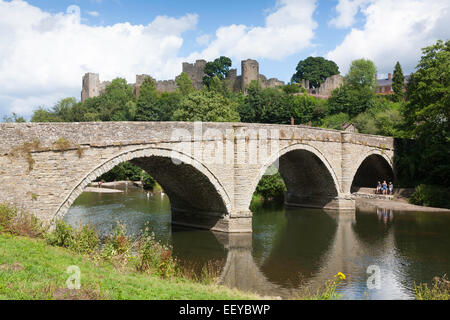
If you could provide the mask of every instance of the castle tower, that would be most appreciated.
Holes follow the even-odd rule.
[[[144,74],[140,75],[136,75],[135,92],[136,98],[139,98],[140,91],[141,87],[144,82],[146,78],[152,78],[148,75]]]
[[[194,63],[196,64],[187,63],[183,63],[183,72],[187,74],[191,79],[193,83],[193,86],[198,90],[200,90],[203,86],[203,78],[205,75],[204,71],[207,63],[205,60],[198,60]]]
[[[251,82],[252,81],[258,81],[259,79],[259,64],[256,60],[248,59],[249,60],[242,61],[242,80],[241,89],[243,93],[245,93],[245,89]]]
[[[83,76],[82,85],[81,100],[83,103],[86,99],[99,96],[100,94],[100,85],[99,74],[91,73],[87,73]]]

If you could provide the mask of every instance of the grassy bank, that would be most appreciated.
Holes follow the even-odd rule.
[[[257,295],[248,294],[217,285],[218,271],[206,267],[200,277],[191,271],[180,268],[172,255],[171,249],[155,241],[154,237],[146,230],[139,239],[132,239],[126,236],[126,230],[118,223],[113,233],[101,241],[94,228],[88,226],[73,228],[60,221],[52,232],[44,232],[39,221],[28,214],[12,206],[0,204],[0,299],[61,299],[162,300],[210,300],[259,299]],[[69,290],[66,282],[73,273],[69,274],[66,269],[71,266],[75,266],[80,270],[81,284],[80,290]]]
[[[96,261],[85,255],[77,254],[70,250],[51,246],[41,239],[33,239],[5,234],[0,234],[0,299],[75,299],[148,300],[177,300],[192,299],[197,300],[232,299],[257,299],[257,296],[215,285],[206,285],[178,277],[163,279],[157,276],[137,272],[125,269],[118,269],[111,263],[104,261]],[[78,266],[81,271],[81,290],[68,290],[66,282],[70,275],[66,271],[69,266]]]

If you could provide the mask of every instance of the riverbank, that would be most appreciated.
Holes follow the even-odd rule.
[[[68,249],[51,246],[41,239],[33,239],[13,236],[8,234],[0,234],[0,299],[25,300],[192,300],[213,300],[260,299],[258,295],[249,294],[217,285],[207,285],[180,278],[163,279],[152,275],[139,273],[125,269],[118,269],[108,262],[92,260],[88,256],[75,253]],[[81,272],[81,290],[68,290],[66,282],[70,275],[66,271],[69,266],[78,266]]]
[[[108,194],[123,193],[123,191],[122,190],[106,188],[92,187],[88,187],[86,188],[85,188],[84,192],[91,193],[97,193]]]
[[[371,210],[375,208],[382,209],[388,209],[396,211],[424,212],[437,212],[450,213],[450,209],[441,208],[437,208],[414,205],[409,203],[406,198],[392,198],[394,199],[386,198],[387,199],[376,198],[356,197],[356,205],[358,209],[363,209]]]

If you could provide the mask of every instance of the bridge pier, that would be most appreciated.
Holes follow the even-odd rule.
[[[194,228],[202,229],[226,233],[252,233],[252,213],[250,212],[233,213],[229,215],[223,215],[215,213],[195,212],[172,208],[172,224],[175,225]]]

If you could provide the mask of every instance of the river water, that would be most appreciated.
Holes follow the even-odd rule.
[[[77,225],[88,223],[95,226],[102,236],[110,233],[117,220],[125,225],[130,236],[138,235],[148,224],[158,240],[172,246],[174,255],[181,265],[196,266],[199,271],[202,265],[212,261],[221,269],[222,282],[228,286],[269,296],[294,297],[298,291],[307,288],[313,291],[339,272],[345,273],[346,277],[337,290],[344,299],[414,299],[414,283],[431,283],[434,276],[450,275],[450,215],[445,213],[403,212],[388,210],[358,211],[350,213],[305,209],[292,210],[273,205],[252,204],[253,218],[253,234],[239,235],[228,235],[206,231],[180,228],[171,225],[170,204],[168,197],[160,194],[148,197],[141,189],[127,188],[123,194],[109,194],[83,193],[76,201],[64,219],[70,224]]]

